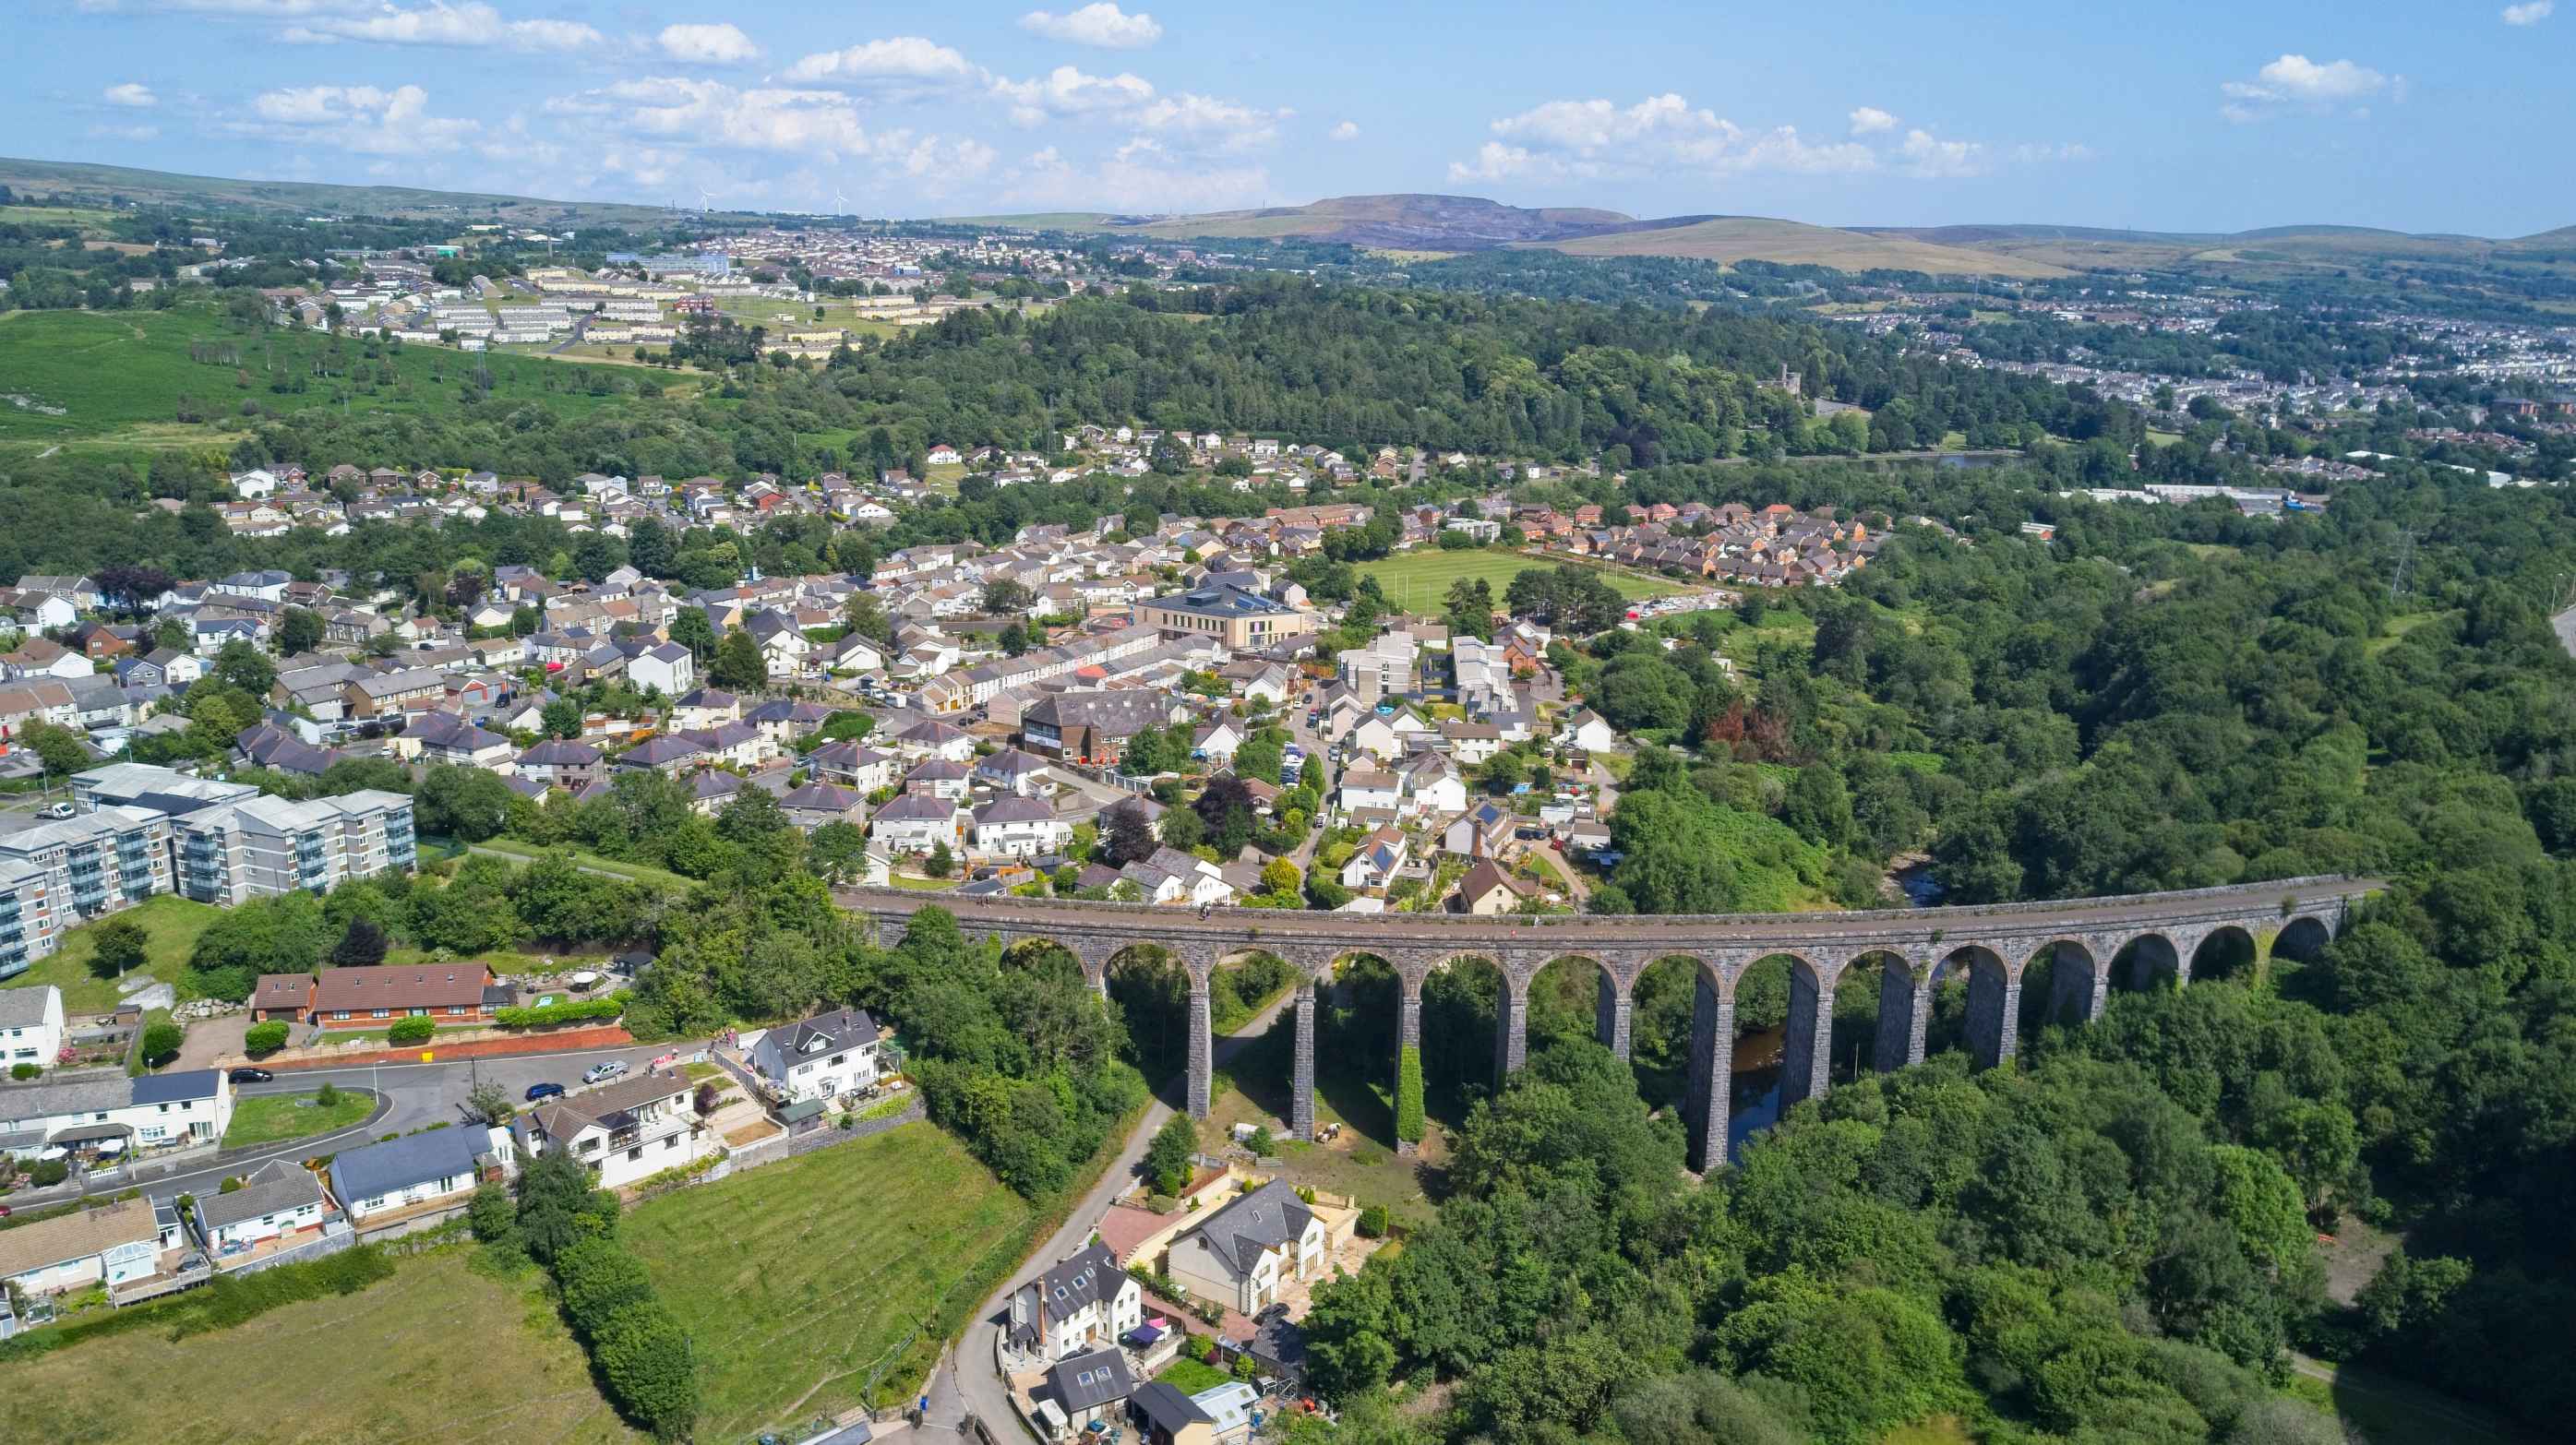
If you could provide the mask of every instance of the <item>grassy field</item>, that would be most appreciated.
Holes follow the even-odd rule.
[[[1426,548],[1359,564],[1361,573],[1376,578],[1391,600],[1401,608],[1440,612],[1447,589],[1458,579],[1483,577],[1491,584],[1499,604],[1503,590],[1521,570],[1559,566],[1559,560],[1496,550],[1450,551]],[[1631,600],[1670,594],[1684,590],[1681,584],[1599,568],[1602,575],[1621,596]]]
[[[120,1000],[115,980],[94,976],[90,970],[99,923],[93,922],[65,932],[58,952],[36,962],[29,971],[8,981],[7,988],[34,987],[51,984],[62,989],[66,1013],[101,1013],[113,1009]],[[183,982],[184,966],[199,936],[219,913],[214,907],[163,894],[115,916],[133,919],[144,927],[149,938],[145,971],[174,985]]]
[[[1721,217],[1685,225],[1619,232],[1560,241],[1516,243],[1515,249],[1547,248],[1577,255],[1608,256],[1641,255],[1704,259],[1728,263],[1749,259],[1791,264],[1814,264],[1848,270],[1887,268],[1942,274],[2048,277],[2069,274],[2063,267],[2031,258],[1930,243],[1901,236],[1867,234],[1785,220],[1751,217]]]
[[[859,1404],[871,1374],[884,1369],[878,1399],[899,1400],[923,1378],[955,1319],[972,1307],[1023,1247],[1032,1209],[945,1134],[927,1124],[914,1124],[646,1203],[627,1216],[620,1233],[646,1261],[663,1298],[688,1324],[697,1348],[704,1405],[697,1438],[722,1441]],[[945,1305],[940,1324],[905,1338]]]
[[[681,891],[694,886],[694,881],[682,875],[644,865],[625,862],[582,851],[575,850],[572,855],[574,863],[583,869],[611,874],[660,888]],[[550,850],[513,840],[496,838],[474,845],[477,851],[500,854],[523,861],[535,861],[545,856]]]
[[[364,1092],[340,1091],[329,1106],[318,1104],[316,1093],[243,1095],[236,1099],[233,1119],[223,1138],[221,1147],[229,1149],[323,1134],[363,1122],[373,1108],[374,1100]]]
[[[2425,1441],[2442,1441],[2460,1445],[2532,1445],[2541,1438],[2480,1407],[2359,1366],[2330,1364],[2295,1355],[2291,1393],[2333,1414],[2340,1423],[2373,1445],[2409,1445]]]
[[[60,1445],[102,1445],[147,1440],[169,1445],[223,1445],[251,1439],[277,1445],[544,1440],[559,1445],[612,1445],[645,1439],[626,1428],[598,1393],[583,1353],[565,1329],[533,1268],[515,1280],[496,1280],[468,1270],[469,1252],[455,1248],[404,1261],[396,1277],[359,1293],[288,1305],[235,1327],[171,1341],[166,1329],[135,1329],[8,1366],[11,1438]]]
[[[164,312],[7,312],[0,336],[0,441],[117,441],[138,445],[200,443],[218,434],[211,425],[177,422],[183,401],[208,418],[236,416],[245,401],[284,412],[331,405],[424,416],[451,411],[481,359],[442,347],[384,347],[370,360],[366,344],[305,329],[264,326],[239,330],[206,306],[188,305]],[[581,373],[530,359],[489,357],[495,398],[535,401],[561,413],[584,414],[608,402],[590,394]]]
[[[1153,1378],[1186,1394],[1195,1394],[1228,1382],[1233,1378],[1229,1373],[1183,1354]]]

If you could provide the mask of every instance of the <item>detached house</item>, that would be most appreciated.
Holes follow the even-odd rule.
[[[1279,1285],[1284,1278],[1313,1279],[1326,1267],[1327,1228],[1284,1181],[1274,1180],[1224,1206],[1171,1245],[1165,1273],[1187,1291],[1250,1317],[1279,1299]]]
[[[865,1010],[841,1009],[766,1030],[746,1051],[746,1062],[783,1104],[812,1099],[828,1099],[859,1091],[875,1083],[881,1074],[880,1028]]]
[[[1107,1247],[1095,1242],[1049,1269],[1011,1295],[1008,1331],[1012,1348],[1050,1361],[1088,1351],[1115,1348],[1121,1337],[1142,1325],[1142,1291],[1137,1281],[1122,1270]]]
[[[722,1141],[689,1106],[693,1084],[682,1074],[636,1076],[537,1105],[510,1125],[518,1145],[532,1154],[565,1151],[592,1169],[601,1187],[617,1189],[661,1171],[689,1164],[719,1148]]]
[[[247,1262],[262,1242],[324,1229],[331,1204],[318,1175],[292,1160],[278,1158],[245,1177],[242,1188],[229,1193],[215,1193],[199,1199],[196,1206],[197,1227],[217,1267]]]
[[[462,1203],[482,1179],[478,1154],[489,1146],[480,1129],[451,1128],[435,1130],[341,1151],[333,1157],[329,1170],[331,1186],[352,1220],[363,1228],[368,1221],[418,1206],[444,1202]]]

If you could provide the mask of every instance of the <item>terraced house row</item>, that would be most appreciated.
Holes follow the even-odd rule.
[[[412,868],[417,853],[411,799],[376,789],[298,803],[262,794],[254,786],[198,778],[157,766],[119,762],[73,776],[76,816],[0,838],[0,979],[22,972],[58,948],[61,931],[165,893],[223,907],[298,890],[323,892],[345,880]]]

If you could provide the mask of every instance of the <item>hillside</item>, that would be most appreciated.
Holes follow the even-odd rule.
[[[476,386],[478,371],[487,372],[494,398],[531,401],[565,415],[583,415],[632,385],[628,368],[598,367],[531,357],[476,357],[446,348],[389,346],[282,327],[242,328],[203,304],[162,311],[0,311],[0,443],[86,443],[153,447],[195,444],[217,436],[212,420],[240,414],[249,404],[282,413],[320,405],[422,415],[442,414]]]
[[[1622,229],[1583,237],[1534,243],[1549,249],[1584,256],[1650,255],[1729,262],[1748,260],[1817,265],[1850,271],[1884,268],[1932,273],[2036,278],[2069,275],[2065,267],[2004,252],[1946,246],[1900,236],[1885,236],[1769,218],[1711,217],[1670,225]]]
[[[1919,228],[1864,226],[1851,231],[1887,240],[1926,243],[2065,268],[2086,269],[2269,265],[2291,269],[2382,262],[2406,262],[2478,266],[2497,262],[2549,264],[2576,258],[2576,226],[2516,239],[2495,239],[2447,233],[2415,234],[2377,228],[2323,224],[2286,225],[2228,233],[2177,233],[2028,224],[1986,224]]]
[[[1392,194],[1330,198],[1305,205],[1177,216],[1139,216],[1098,213],[1066,213],[956,218],[966,222],[1127,234],[1161,240],[1301,238],[1391,249],[1476,250],[1505,244],[1591,234],[1608,227],[1638,224],[1623,213],[1589,208],[1519,208],[1481,198],[1414,194]]]
[[[508,195],[441,191],[399,186],[356,186],[195,176],[97,164],[0,158],[0,183],[21,194],[103,205],[110,197],[146,204],[179,206],[226,205],[305,214],[498,220],[530,225],[599,225],[653,223],[667,214],[661,208],[617,203],[571,202]]]

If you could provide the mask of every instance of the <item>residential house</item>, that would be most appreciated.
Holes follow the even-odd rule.
[[[0,1058],[7,1068],[29,1063],[50,1071],[63,1054],[65,1018],[60,988],[49,985],[0,990]],[[7,915],[9,900],[0,895],[0,918]]]
[[[627,677],[639,688],[656,690],[662,696],[677,697],[689,692],[696,684],[695,658],[687,648],[675,643],[665,642],[644,647],[627,660]]]
[[[585,743],[563,739],[551,739],[532,746],[520,753],[510,766],[517,777],[575,792],[602,776],[604,756],[600,750]]]
[[[1072,825],[1059,819],[1047,803],[1028,797],[1002,796],[973,809],[973,850],[984,857],[1036,857],[1058,852],[1072,841]]]
[[[494,1008],[510,1003],[510,991],[495,984],[489,966],[479,962],[424,962],[415,964],[338,967],[323,970],[314,987],[304,1020],[327,1028],[385,1028],[392,1019],[409,1016],[427,1017],[444,1026],[472,1026],[489,1023]]]
[[[0,1283],[25,1296],[50,1296],[101,1285],[113,1286],[143,1280],[156,1273],[163,1250],[179,1245],[174,1210],[167,1228],[152,1201],[131,1196],[95,1209],[85,1208],[0,1231]]]
[[[1123,1335],[1142,1326],[1142,1289],[1136,1280],[1125,1272],[1105,1245],[1094,1242],[1048,1269],[1011,1295],[1006,1337],[1014,1350],[1048,1361],[1084,1352],[1116,1348]]]
[[[1340,880],[1346,888],[1361,889],[1385,888],[1408,861],[1410,843],[1403,834],[1390,827],[1379,827],[1363,838],[1341,871]]]
[[[241,1189],[207,1194],[196,1200],[196,1227],[218,1269],[231,1260],[246,1261],[262,1242],[322,1231],[331,1205],[319,1175],[292,1159],[274,1159],[244,1176]]]
[[[1452,913],[1487,916],[1512,912],[1529,896],[1528,890],[1517,880],[1502,870],[1491,857],[1479,859],[1463,877],[1457,889],[1445,903]]]
[[[492,771],[507,771],[518,749],[508,737],[487,731],[450,712],[431,711],[418,714],[407,726],[403,737],[419,747],[422,763],[432,766],[445,765]]]
[[[1498,858],[1508,850],[1514,841],[1519,821],[1516,815],[1498,803],[1487,801],[1478,804],[1448,824],[1442,835],[1442,845],[1445,851],[1470,858]]]
[[[1336,803],[1339,809],[1346,814],[1370,811],[1393,813],[1401,807],[1403,799],[1403,780],[1394,773],[1365,768],[1352,768],[1343,772],[1338,782]]]
[[[963,822],[969,815],[954,802],[919,793],[905,793],[887,802],[869,822],[869,839],[894,853],[928,853],[944,842],[953,849],[963,844],[965,833]]]
[[[696,1113],[689,1102],[695,1086],[683,1073],[646,1073],[535,1105],[512,1120],[511,1129],[519,1147],[531,1153],[565,1152],[590,1167],[602,1188],[618,1189],[662,1171],[691,1164],[721,1147],[721,1139]]]
[[[1598,713],[1586,707],[1566,721],[1558,735],[1559,743],[1586,752],[1596,753],[1613,751],[1618,743],[1618,734]]]
[[[58,1078],[0,1088],[0,1150],[30,1159],[48,1147],[88,1148],[111,1139],[145,1151],[219,1140],[231,1121],[234,1099],[227,1076],[216,1069],[199,1069],[128,1078],[114,1073]]]
[[[882,1029],[864,1009],[840,1009],[765,1030],[745,1048],[744,1058],[749,1068],[782,1105],[810,1099],[830,1099],[867,1089],[884,1073],[881,1051]]]
[[[460,1127],[432,1130],[336,1152],[329,1166],[330,1188],[353,1223],[364,1229],[369,1222],[425,1205],[464,1204],[484,1177],[480,1156],[489,1153],[490,1142],[482,1130]]]
[[[1146,728],[1164,725],[1170,717],[1173,705],[1170,695],[1147,687],[1122,690],[1062,693],[1042,698],[1021,713],[1022,741],[1027,750],[1040,755],[1093,764],[1111,764],[1121,758],[1128,742]]]
[[[826,824],[836,822],[858,825],[865,820],[865,794],[830,782],[812,781],[781,795],[780,806],[791,824],[807,834]]]
[[[1047,764],[1045,760],[1018,748],[1006,748],[978,759],[974,767],[974,779],[1016,796],[1031,797],[1052,794],[1057,788],[1046,772]]]
[[[1045,1420],[1055,1438],[1068,1438],[1086,1421],[1119,1415],[1136,1388],[1123,1351],[1113,1347],[1065,1358],[1048,1369],[1038,1404],[1042,1418],[1052,1408],[1056,1417]]]
[[[1313,1280],[1326,1268],[1327,1228],[1284,1180],[1274,1180],[1237,1198],[1179,1237],[1168,1251],[1165,1273],[1184,1290],[1249,1317],[1281,1299],[1280,1284],[1287,1279]]]

